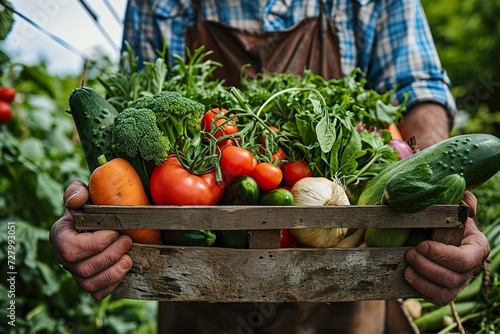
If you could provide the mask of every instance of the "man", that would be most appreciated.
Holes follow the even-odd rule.
[[[224,69],[215,75],[237,86],[241,66],[249,64],[244,73],[251,76],[263,69],[272,72],[288,71],[298,73],[306,67],[327,78],[337,78],[359,66],[365,73],[370,86],[382,92],[397,86],[395,101],[401,104],[408,93],[407,111],[399,129],[405,139],[415,134],[421,149],[447,138],[453,121],[455,105],[449,90],[449,81],[441,66],[419,1],[320,0],[304,1],[294,0],[276,1],[266,0],[222,1],[160,0],[155,2],[130,0],[125,19],[124,40],[129,42],[141,62],[154,59],[165,39],[169,48],[169,55],[183,54],[185,46],[192,49],[202,45],[214,51],[212,57],[224,64]],[[385,306],[383,300],[352,303],[330,304],[317,303],[245,304],[160,303],[160,332],[217,333],[383,333],[385,325]],[[71,272],[79,285],[98,299],[111,293],[132,265],[132,260],[126,253],[132,240],[113,231],[100,231],[92,234],[76,232],[70,212],[66,212],[51,230],[51,240],[55,247],[58,261]],[[485,237],[469,218],[461,247],[449,246],[431,241],[423,242],[405,255],[410,266],[405,273],[405,278],[425,299],[440,305],[450,302],[470,279],[490,251]],[[67,189],[64,200],[68,208],[78,208],[89,198],[83,181],[74,180]],[[474,212],[476,205],[474,196],[467,192],[466,199]],[[260,321],[250,321],[255,312],[269,315]]]

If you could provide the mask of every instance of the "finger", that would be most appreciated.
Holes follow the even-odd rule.
[[[77,179],[73,179],[69,184],[63,196],[63,198],[65,205],[68,209],[75,210],[81,208],[89,199],[89,193],[83,180]]]
[[[133,264],[131,257],[127,255],[123,255],[121,259],[114,264],[114,265],[92,277],[88,278],[74,277],[80,287],[84,290],[90,293],[96,293],[102,290],[107,291],[112,287],[117,285],[131,268]]]
[[[64,266],[65,269],[82,278],[89,278],[98,274],[98,273],[102,272],[111,267],[120,260],[131,247],[132,245],[132,240],[126,236],[121,236],[101,253],[76,263],[69,263]]]
[[[452,301],[458,295],[459,289],[455,288],[453,289],[445,288],[442,286],[426,279],[419,274],[414,268],[408,267],[404,273],[404,277],[409,284],[418,292],[421,297],[430,302],[436,305],[442,306]]]
[[[466,191],[464,195],[463,202],[464,200],[465,204],[469,207],[469,217],[473,218],[475,216],[477,208],[477,203],[478,203],[477,199],[470,191]]]
[[[52,227],[50,233],[50,239],[55,248],[56,258],[60,263],[75,263],[96,255],[104,250],[119,238],[119,232],[110,230],[103,230],[92,232],[78,232],[74,227],[74,222],[70,212],[66,211],[64,215]]]
[[[459,273],[465,273],[475,269],[477,266],[481,265],[484,260],[488,256],[490,248],[487,240],[483,233],[478,230],[473,220],[469,218],[465,225],[464,233],[464,237],[460,246],[446,245],[439,242],[430,240],[424,241],[417,245],[416,250],[419,254],[425,257],[434,263]],[[423,268],[417,268],[419,271]],[[406,259],[410,261],[411,259]]]
[[[99,300],[103,299],[109,295],[114,292],[114,291],[121,282],[121,279],[120,281],[113,284],[103,289],[96,292],[92,293],[91,294],[94,299]]]
[[[433,283],[434,285],[442,287],[442,288],[455,289],[465,284],[469,278],[468,272],[464,273],[454,271],[440,265],[430,260],[424,256],[418,253],[416,249],[411,249],[405,255],[406,259],[409,264],[419,276],[420,279],[423,279]]]

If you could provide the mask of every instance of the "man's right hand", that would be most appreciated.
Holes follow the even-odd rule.
[[[128,237],[111,230],[102,230],[94,232],[80,232],[75,229],[74,218],[70,210],[81,208],[88,200],[89,196],[85,183],[81,180],[76,179],[70,182],[64,195],[64,202],[67,209],[61,218],[55,222],[50,231],[50,240],[55,250],[56,260],[67,270],[72,274],[77,284],[96,299],[102,299],[113,292],[133,264],[132,258],[125,253],[132,247],[132,240]]]

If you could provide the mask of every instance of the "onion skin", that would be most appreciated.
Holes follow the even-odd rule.
[[[322,177],[306,177],[296,182],[291,191],[294,197],[294,205],[318,206],[331,205],[351,205],[344,189],[339,183]],[[291,229],[290,232],[299,243],[305,246],[320,248],[325,248],[334,247],[338,242],[344,238],[347,232],[347,228],[301,228],[297,229]]]
[[[401,160],[413,154],[413,150],[412,149],[406,141],[398,139],[392,139],[388,141],[389,146],[390,145],[397,151],[398,155],[398,160]]]

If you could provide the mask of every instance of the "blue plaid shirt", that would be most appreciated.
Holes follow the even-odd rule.
[[[336,28],[340,43],[341,61],[342,69],[345,75],[358,66],[365,73],[370,86],[381,92],[397,87],[396,99],[401,102],[405,93],[409,92],[408,108],[417,103],[430,101],[439,103],[447,109],[451,120],[456,111],[455,103],[449,89],[449,78],[441,66],[423,10],[418,0],[323,0],[329,18]],[[196,17],[191,0],[129,0],[125,17],[124,40],[128,41],[141,61],[156,59],[156,50],[162,48],[163,40],[167,41],[172,62],[172,54],[184,55],[185,42],[184,33],[186,28],[195,24]],[[318,16],[321,0],[201,0],[203,19],[219,22],[236,28],[253,30],[272,31],[287,29],[299,23],[303,18]]]

